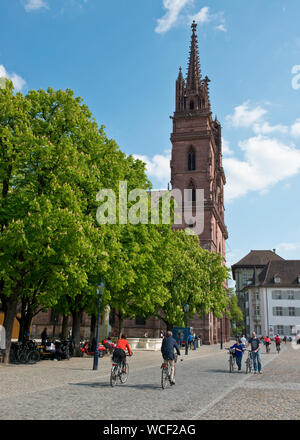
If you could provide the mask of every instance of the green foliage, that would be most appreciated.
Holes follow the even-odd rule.
[[[238,299],[236,295],[234,294],[232,294],[229,299],[230,313],[231,321],[237,326],[241,326],[243,322],[243,313],[239,306],[238,305]]]

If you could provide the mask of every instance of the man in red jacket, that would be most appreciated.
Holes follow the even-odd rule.
[[[125,334],[122,334],[120,339],[118,341],[114,350],[112,359],[114,362],[121,363],[122,361],[122,366],[124,370],[125,365],[126,353],[126,348],[130,357],[131,355],[132,357],[132,353],[128,342]]]

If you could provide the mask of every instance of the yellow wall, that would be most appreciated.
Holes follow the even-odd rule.
[[[19,335],[19,328],[20,328],[18,320],[15,317],[14,321],[12,335],[12,339],[18,339]],[[4,317],[4,313],[2,312],[0,312],[0,324],[3,325]],[[20,316],[20,314],[17,315]]]

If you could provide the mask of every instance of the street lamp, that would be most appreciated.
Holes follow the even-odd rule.
[[[223,315],[222,318],[220,320],[220,349],[223,349]]]
[[[188,317],[189,309],[189,305],[187,302],[184,307],[185,317],[186,336],[185,351],[185,355],[188,355],[188,329],[187,331],[188,325]]]
[[[99,353],[98,349],[99,337],[99,330],[100,314],[100,310],[101,298],[103,294],[104,289],[104,285],[102,281],[102,279],[97,287],[98,303],[98,314],[97,319],[96,338],[96,343],[94,353],[93,371],[94,370],[98,370],[98,363]]]

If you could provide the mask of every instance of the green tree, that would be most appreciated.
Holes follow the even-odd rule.
[[[220,316],[227,311],[228,303],[227,294],[225,286],[225,282],[228,276],[228,271],[224,266],[221,256],[202,249],[199,240],[198,236],[188,235],[182,231],[179,232],[171,231],[169,235],[169,245],[167,250],[166,248],[167,257],[172,263],[172,278],[166,285],[170,295],[168,300],[156,311],[156,315],[165,322],[168,329],[172,329],[173,326],[185,326],[185,316],[184,307],[187,302],[189,305],[189,319],[197,314],[213,312],[215,316]]]

